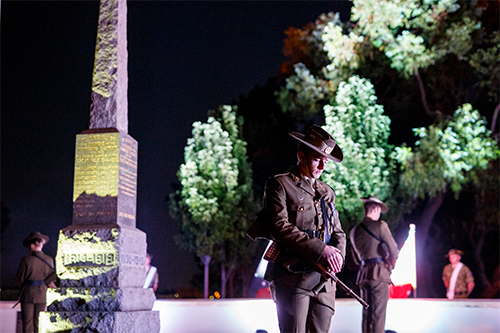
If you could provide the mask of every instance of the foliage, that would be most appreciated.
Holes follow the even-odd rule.
[[[253,203],[253,195],[251,183],[251,170],[246,157],[246,144],[239,136],[239,131],[234,107],[224,106],[219,109],[221,118],[209,117],[207,123],[195,122],[193,126],[192,135],[185,148],[185,163],[180,166],[178,177],[182,185],[182,190],[170,196],[171,213],[181,220],[181,234],[176,238],[179,245],[194,252],[198,255],[221,256],[220,249],[227,241],[233,243],[234,238],[243,239],[247,228],[247,207]]]
[[[463,85],[475,85],[479,88],[487,89],[491,100],[498,102],[498,96],[500,76],[500,60],[498,44],[499,37],[498,24],[495,31],[488,31],[481,20],[485,11],[496,7],[494,3],[474,2],[458,0],[410,0],[406,1],[394,0],[353,0],[351,21],[344,24],[337,20],[323,20],[316,30],[308,26],[299,34],[302,40],[318,39],[314,46],[322,45],[330,61],[321,71],[307,72],[307,65],[311,60],[301,60],[305,57],[291,57],[296,60],[295,71],[286,80],[286,85],[280,92],[279,102],[285,112],[291,112],[299,119],[305,116],[310,117],[315,112],[321,112],[321,104],[334,101],[339,83],[348,79],[351,75],[356,74],[368,77],[375,75],[372,80],[382,81],[390,72],[389,67],[395,70],[406,79],[416,75],[420,81],[422,73],[430,74],[431,79],[428,83],[432,91],[436,90],[436,99],[442,99],[440,92],[445,88],[440,77],[440,71],[434,67],[451,63],[471,70],[465,73],[472,79],[465,79],[456,71],[450,74],[460,76],[450,82],[451,88],[461,92],[471,88]],[[420,85],[420,93],[423,100],[435,95],[426,96],[425,87]],[[313,42],[307,44],[303,43],[299,52],[303,55],[308,53],[302,49]],[[288,50],[288,54],[293,54],[293,50]],[[456,101],[451,111],[458,105]],[[427,71],[432,66],[433,72]]]
[[[485,39],[485,48],[479,48],[476,52],[471,55],[469,63],[475,70],[480,79],[479,86],[488,88],[488,97],[497,103],[499,100],[498,92],[500,76],[500,32],[497,31],[492,33],[489,37]]]
[[[500,150],[495,140],[491,139],[491,133],[486,127],[486,121],[477,110],[473,110],[471,104],[465,104],[457,109],[452,119],[443,119],[428,128],[418,128],[414,130],[419,139],[416,143],[416,149],[401,147],[396,148],[396,157],[404,171],[401,175],[400,186],[413,196],[423,198],[427,195],[434,196],[439,192],[444,192],[449,185],[457,197],[463,185],[471,181],[478,182],[477,171],[481,169],[486,169],[491,160],[497,159],[500,155]]]
[[[391,174],[394,163],[390,161],[392,147],[387,143],[390,132],[390,119],[383,114],[383,106],[376,104],[376,98],[373,86],[368,80],[353,76],[348,81],[340,84],[334,106],[328,105],[324,107],[326,123],[324,127],[336,140],[344,153],[344,160],[340,163],[330,163],[326,166],[323,180],[335,189],[337,197],[337,208],[341,214],[343,225],[355,226],[363,217],[363,204],[359,197],[373,195],[382,200],[389,199],[393,189],[393,181]]]
[[[281,89],[278,99],[284,112],[289,111],[296,118],[305,118],[313,116],[318,113],[318,108],[322,107],[322,101],[326,99],[330,90],[327,81],[323,80],[319,80],[301,63],[299,63],[294,66],[295,74],[286,80],[286,87]],[[294,98],[289,93],[293,91]]]
[[[324,48],[322,37],[324,29],[328,26],[335,27],[341,25],[339,14],[327,13],[329,14],[321,14],[314,24],[309,24],[301,29],[289,28],[286,32],[287,37],[285,41],[284,53],[290,60],[283,65],[280,70],[282,75],[286,76],[286,85],[279,90],[278,98],[278,102],[284,112],[290,112],[296,119],[307,118],[313,116],[322,110],[322,108],[328,101],[328,96],[345,77],[336,81],[324,79],[324,67],[329,64],[330,60]]]
[[[404,1],[384,0],[375,2],[370,0],[354,0],[351,19],[358,22],[358,34],[369,36],[372,44],[385,54],[391,61],[391,66],[401,72],[407,77],[418,73],[419,69],[428,67],[448,54],[454,54],[460,58],[466,57],[472,46],[472,33],[481,27],[480,23],[471,15],[466,15],[455,21],[451,14],[458,11],[461,7],[458,0],[432,0],[426,1],[412,0]]]

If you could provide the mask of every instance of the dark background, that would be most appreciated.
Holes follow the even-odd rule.
[[[129,133],[139,144],[138,167],[137,227],[147,233],[149,251],[154,255],[152,264],[158,267],[160,278],[159,293],[171,293],[190,286],[192,276],[199,270],[192,254],[178,249],[173,238],[180,228],[169,216],[165,199],[172,190],[172,183],[177,182],[176,173],[183,160],[183,151],[194,121],[206,121],[207,111],[223,104],[232,104],[257,86],[263,86],[269,78],[277,76],[280,64],[285,60],[282,53],[284,31],[289,27],[300,28],[308,22],[313,22],[321,13],[340,12],[342,22],[348,20],[351,3],[347,1],[282,1],[210,2],[196,1],[128,1],[128,69]],[[37,230],[52,238],[43,251],[55,257],[59,230],[71,224],[75,136],[88,128],[92,76],[99,9],[99,1],[28,2],[2,1],[1,44],[1,194],[2,198],[1,289],[17,288],[14,275],[21,257],[28,254],[21,241],[32,231]],[[295,163],[295,156],[290,155],[290,164]]]

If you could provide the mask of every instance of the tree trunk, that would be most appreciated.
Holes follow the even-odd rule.
[[[226,287],[227,281],[226,270],[222,261],[221,264],[221,298],[226,298]]]
[[[230,298],[234,298],[235,297],[234,286],[234,281],[236,274],[236,270],[234,265],[232,265],[229,269],[227,275],[227,276],[229,283],[229,288]]]
[[[430,261],[426,258],[431,258],[434,254],[427,252],[428,248],[426,245],[430,227],[435,215],[443,202],[445,194],[443,192],[439,192],[437,196],[428,200],[425,206],[422,214],[416,227],[416,240],[417,262],[417,296],[423,298],[428,297],[428,282],[427,280],[429,276],[428,272],[431,272],[431,268]]]
[[[208,299],[209,289],[209,264],[211,260],[211,256],[205,255],[200,256],[200,258],[204,266],[204,298],[207,299]]]
[[[474,238],[474,232],[469,232],[469,238],[474,249],[474,258],[476,265],[476,288],[481,287],[481,289],[486,290],[492,286],[486,275],[486,272],[483,260],[481,255],[486,235],[486,231],[484,227],[480,227],[479,234],[477,241]]]

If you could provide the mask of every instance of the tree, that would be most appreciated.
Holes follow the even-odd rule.
[[[207,123],[195,122],[193,125],[192,138],[188,139],[185,149],[185,163],[180,166],[178,177],[182,186],[182,191],[170,195],[170,206],[172,215],[181,221],[181,232],[176,239],[177,243],[182,247],[195,252],[201,259],[205,267],[205,284],[204,297],[208,298],[208,291],[209,265],[212,257],[221,263],[222,295],[225,296],[226,272],[225,268],[232,265],[241,252],[241,244],[245,239],[245,232],[247,228],[248,214],[252,213],[253,195],[251,183],[251,168],[247,161],[245,143],[240,137],[234,107],[223,106],[219,109],[220,119],[209,117]]]
[[[352,76],[345,82],[340,83],[334,105],[325,105],[324,110],[326,123],[324,127],[332,135],[343,150],[344,160],[340,163],[331,163],[326,166],[323,180],[334,188],[338,197],[337,208],[342,218],[343,227],[347,229],[354,226],[363,218],[363,204],[359,197],[373,195],[384,201],[391,198],[395,182],[391,175],[395,164],[391,154],[393,147],[388,143],[390,120],[383,112],[383,106],[376,104],[376,98],[373,86],[367,79]]]
[[[486,127],[486,120],[469,104],[465,104],[458,108],[452,118],[443,118],[438,123],[427,128],[415,128],[415,134],[421,139],[416,142],[415,150],[405,147],[396,147],[397,158],[401,164],[402,171],[399,183],[400,192],[415,204],[423,200],[427,200],[417,231],[417,249],[424,253],[431,223],[444,198],[444,194],[449,190],[453,192],[457,198],[464,185],[471,183],[479,185],[481,180],[478,175],[482,170],[486,170],[489,164],[500,156],[500,150],[496,141],[491,138],[491,133]],[[480,233],[479,240],[484,239],[484,227],[491,224],[490,219],[479,218],[475,222],[479,224]],[[475,246],[476,260],[482,263],[481,254],[482,242],[478,242],[481,246]],[[478,191],[484,196],[489,186],[484,184]],[[495,176],[498,185],[498,171]],[[480,276],[484,276],[484,271],[480,271]],[[426,266],[426,260],[420,264]],[[421,271],[428,271],[424,266]],[[500,222],[496,220],[497,228]],[[422,277],[421,281],[426,281]]]

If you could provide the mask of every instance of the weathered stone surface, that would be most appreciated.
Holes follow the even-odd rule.
[[[117,289],[113,288],[62,288],[48,289],[47,296],[48,311],[59,311],[63,312],[74,311],[128,311],[151,310],[154,304],[156,298],[151,288],[121,288]]]
[[[113,127],[124,133],[128,133],[128,121],[127,117],[128,107],[127,93],[128,89],[128,77],[127,70],[128,62],[126,21],[127,9],[127,5],[126,0],[107,0],[101,2],[93,78],[92,91],[91,97],[92,101],[90,113],[90,129]]]
[[[73,225],[65,228],[60,231],[58,243],[58,248],[55,260],[57,274],[61,281],[61,287],[108,287],[113,288],[142,287],[145,279],[145,259],[147,247],[146,234],[138,229],[134,228],[121,227],[115,224],[104,226],[89,226],[81,227]]]
[[[160,332],[160,320],[158,311],[128,311],[126,312],[42,312],[40,316],[40,333],[47,333],[64,332],[79,333],[95,332],[104,333],[121,333]]]
[[[138,144],[130,135],[118,132],[115,128],[87,130],[77,135],[76,142],[73,202],[73,225],[115,224],[132,227],[136,227],[137,159]]]

